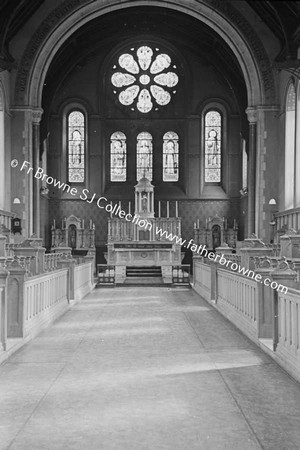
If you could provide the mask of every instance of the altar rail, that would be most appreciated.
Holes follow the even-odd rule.
[[[34,335],[47,325],[51,323],[64,312],[68,309],[68,269],[62,269],[61,270],[40,276],[34,277],[24,283],[24,324],[23,337],[26,337],[30,334]]]
[[[205,298],[205,300],[210,301],[211,299],[211,268],[209,265],[205,264],[200,260],[196,261],[198,262],[194,261],[193,277],[194,275],[194,288],[201,296]]]
[[[59,260],[61,268],[30,277],[26,262],[28,258],[20,257],[6,258],[6,266],[0,266],[0,363],[28,341],[67,310],[72,299],[78,301],[91,291],[94,286],[93,262],[89,261],[78,265],[72,258]]]
[[[276,352],[279,358],[284,362],[289,365],[289,369],[295,377],[300,373],[300,291],[290,288],[287,294],[279,293],[278,296],[278,341],[276,349]]]
[[[257,314],[258,306],[257,283],[254,281],[245,277],[223,269],[217,269],[217,303],[219,308],[224,314],[250,337],[255,338],[258,336]]]
[[[281,292],[245,276],[224,269],[215,263],[207,264],[203,257],[194,257],[194,289],[206,300],[210,303],[247,336],[256,343],[293,376],[300,382],[300,290],[290,287],[287,292]],[[271,280],[278,280],[278,267],[274,269],[271,265],[268,269],[256,269],[263,277],[267,277]],[[290,269],[285,269],[282,275],[288,277]]]
[[[88,262],[75,266],[74,271],[74,297],[76,301],[82,298],[86,295],[92,290],[93,286],[93,266],[92,262]]]

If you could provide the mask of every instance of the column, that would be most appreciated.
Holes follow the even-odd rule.
[[[248,165],[248,216],[247,220],[248,224],[248,236],[255,232],[255,198],[256,176],[256,147],[257,125],[257,113],[256,108],[247,108],[246,111],[248,117],[249,125],[249,137],[248,150],[249,154]]]
[[[147,192],[147,213],[149,214],[151,210],[151,205],[150,201],[151,203],[150,196],[150,192]]]
[[[40,163],[40,121],[42,116],[43,110],[41,109],[32,110],[32,137],[33,159],[33,164],[34,168],[33,177],[33,231],[38,238],[40,235],[40,189],[41,185],[40,180],[34,177],[35,170],[39,167]]]

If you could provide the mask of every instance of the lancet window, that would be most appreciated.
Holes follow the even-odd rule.
[[[147,132],[140,132],[137,137],[137,178],[138,182],[141,178],[145,177],[152,181],[153,171],[153,152],[152,135]]]
[[[118,131],[111,134],[110,155],[110,175],[111,181],[116,182],[125,182],[126,180],[127,157],[126,144],[126,135],[122,132]]]
[[[204,123],[205,131],[205,183],[221,183],[221,164],[222,142],[222,117],[220,113],[216,110],[209,110],[205,115]]]
[[[80,110],[76,110],[69,113],[67,117],[68,139],[68,181],[72,183],[85,183],[85,149],[86,145],[85,132],[85,116]]]
[[[168,131],[170,132],[165,133],[163,137],[163,181],[172,182],[177,182],[179,178],[179,141],[177,133],[172,131]]]

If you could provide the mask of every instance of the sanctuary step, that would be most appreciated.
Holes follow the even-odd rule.
[[[142,286],[140,285],[147,286],[161,286],[159,287],[165,286],[161,277],[159,277],[153,276],[155,277],[147,276],[131,276],[126,278],[124,284],[127,286]]]
[[[132,277],[136,278],[140,277],[147,278],[145,277],[153,278],[158,277],[156,278],[162,277],[161,268],[162,267],[152,266],[136,267],[132,267],[128,266],[127,268],[126,266],[126,277]]]
[[[134,267],[128,266],[126,269],[126,279],[124,284],[132,286],[144,285],[159,286],[164,286],[163,280],[162,278],[161,267],[153,266]]]

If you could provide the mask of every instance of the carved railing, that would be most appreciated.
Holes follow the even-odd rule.
[[[227,262],[230,261],[232,262],[230,263],[235,263],[239,266],[241,265],[241,255],[235,254],[229,253],[231,254],[223,254],[223,256],[226,260]],[[223,267],[221,268],[230,270],[229,266],[225,264],[221,266]]]
[[[276,225],[277,238],[279,234],[284,234],[284,230],[294,229],[295,230],[299,230],[300,228],[300,207],[280,212],[274,214]]]
[[[58,261],[64,257],[63,253],[49,253],[44,255],[44,271],[46,272],[50,271],[57,270],[58,266]]]
[[[11,212],[3,210],[0,209],[0,226],[2,225],[9,230],[11,229],[11,219],[15,217],[15,214]]]

